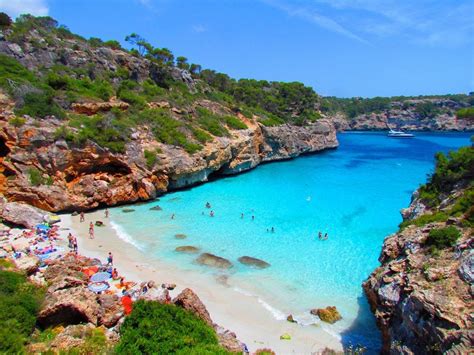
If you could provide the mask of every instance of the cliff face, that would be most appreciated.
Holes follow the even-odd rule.
[[[434,222],[420,226],[412,225],[388,237],[384,242],[380,258],[381,266],[373,272],[363,286],[383,337],[383,352],[393,354],[453,353],[458,354],[471,352],[473,342],[472,321],[474,286],[474,259],[472,229],[465,226],[461,217],[450,217],[444,222]],[[426,243],[430,230],[447,226],[454,226],[462,233],[454,247],[445,249],[437,253],[431,253]],[[426,216],[431,213],[415,194],[410,208],[401,211],[406,221]],[[446,199],[442,204],[443,211],[449,209],[453,203],[453,199]],[[457,189],[450,196],[463,195],[463,189]]]
[[[311,126],[299,127],[287,125],[275,127],[265,127],[253,120],[244,118],[249,128],[245,130],[233,130],[230,137],[216,137],[197,153],[189,154],[182,148],[157,142],[145,125],[135,130],[124,154],[115,154],[91,141],[83,147],[72,146],[64,140],[55,138],[55,132],[61,121],[52,118],[38,122],[30,118],[20,128],[9,124],[9,105],[4,102],[0,112],[0,191],[10,201],[21,201],[49,211],[83,210],[103,206],[151,199],[167,191],[207,181],[211,175],[226,175],[239,173],[253,168],[263,162],[292,158],[304,153],[316,152],[328,148],[335,148],[338,144],[334,127],[328,120],[321,120]],[[153,164],[147,164],[143,151],[156,149],[160,152]],[[33,181],[32,174],[40,177]]]
[[[385,112],[373,113],[358,115],[352,118],[347,118],[341,114],[330,117],[339,130],[387,130],[389,126],[394,129],[398,127],[403,130],[414,131],[470,131],[474,130],[474,121],[467,119],[460,119],[456,117],[456,111],[467,106],[449,99],[413,99],[402,102],[391,102],[390,109]],[[428,104],[434,107],[434,113],[421,113],[415,108],[420,104]]]

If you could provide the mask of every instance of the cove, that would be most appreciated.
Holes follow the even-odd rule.
[[[284,321],[290,312],[301,324],[317,323],[329,333],[341,337],[344,344],[362,344],[374,352],[380,347],[379,336],[374,320],[362,291],[361,284],[378,265],[378,258],[384,238],[396,231],[401,220],[400,209],[408,206],[412,192],[422,183],[433,169],[435,152],[445,152],[469,144],[470,133],[417,133],[415,139],[389,139],[384,133],[352,132],[338,134],[340,145],[338,149],[277,163],[265,164],[248,173],[221,179],[186,190],[170,193],[155,201],[133,205],[134,212],[124,213],[120,207],[111,210],[112,223],[122,238],[147,254],[185,270],[193,270],[209,275],[210,280],[223,275],[239,297],[239,292],[259,295],[263,305],[279,320]],[[194,262],[199,254],[179,253],[174,249],[181,246],[192,246],[227,259],[234,265],[229,269],[214,269]],[[344,319],[334,325],[322,324],[308,313],[310,309],[329,306],[337,307]],[[272,265],[265,269],[256,269],[238,262],[243,255],[258,258]],[[206,201],[210,203],[216,216],[209,217],[210,209],[205,208]],[[317,236],[319,231],[329,236],[328,240],[320,241]],[[186,234],[186,239],[176,239],[175,234]],[[162,210],[149,210],[158,205]]]

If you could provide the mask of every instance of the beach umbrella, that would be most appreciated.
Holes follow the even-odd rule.
[[[89,290],[96,293],[105,291],[106,290],[109,288],[109,285],[105,283],[90,283],[88,286]]]
[[[36,224],[36,229],[38,229],[42,231],[47,231],[51,228],[49,226],[42,224],[38,224],[37,226]]]
[[[99,272],[91,276],[90,280],[93,282],[103,282],[108,280],[112,277],[111,276],[108,272]]]

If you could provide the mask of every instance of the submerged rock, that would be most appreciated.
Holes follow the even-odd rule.
[[[135,209],[129,208],[126,208],[122,209],[122,212],[125,213],[130,213],[135,211]]]
[[[199,248],[192,246],[180,246],[175,249],[175,251],[185,253],[197,253],[201,250]]]
[[[151,207],[150,210],[153,211],[162,211],[162,208],[161,207],[157,205],[158,206]]]
[[[178,239],[186,239],[187,237],[187,235],[183,234],[175,234],[175,238]]]
[[[323,321],[327,323],[333,324],[337,321],[342,319],[342,317],[338,311],[337,310],[335,306],[329,306],[323,309],[313,309],[311,310],[311,314],[316,315]]]
[[[249,266],[251,266],[259,268],[267,268],[272,265],[260,259],[252,257],[247,256],[243,256],[239,258],[238,257],[238,261],[243,264]]]
[[[224,258],[214,255],[210,253],[202,253],[196,260],[199,264],[217,268],[228,269],[232,267],[233,265],[230,261]]]

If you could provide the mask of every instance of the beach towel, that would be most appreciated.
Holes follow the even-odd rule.
[[[128,315],[132,312],[133,306],[133,302],[130,296],[128,295],[121,297],[121,302],[124,308],[124,312],[127,316]]]

